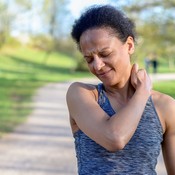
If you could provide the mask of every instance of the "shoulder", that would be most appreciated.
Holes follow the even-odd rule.
[[[174,98],[171,97],[171,96],[168,95],[160,92],[162,92],[156,91],[154,90],[152,91],[152,96],[154,96],[156,100],[159,100],[160,102],[163,100],[166,100],[166,101],[174,101]],[[160,101],[161,98],[162,100]],[[163,98],[163,99],[162,98]]]
[[[159,92],[153,92],[153,98],[158,109],[160,113],[160,115],[163,119],[165,123],[163,139],[162,145],[162,149],[168,175],[169,174],[175,174],[174,161],[175,163],[175,126],[174,128],[175,120],[175,100],[171,97],[169,95],[163,94]]]
[[[163,110],[170,110],[174,109],[175,101],[175,99],[168,95],[157,91],[152,91],[152,94],[153,100],[156,106],[157,106]]]
[[[80,88],[88,90],[94,90],[95,89],[97,85],[89,84],[81,82],[73,82],[69,87],[68,91],[69,90],[80,89]]]
[[[152,96],[154,104],[161,121],[162,121],[165,126],[164,126],[165,128],[165,132],[168,129],[171,124],[175,122],[175,102],[174,98],[173,98],[170,96],[157,91],[152,91]]]
[[[70,99],[77,99],[77,98],[82,96],[91,95],[95,97],[96,100],[97,96],[97,88],[96,90],[97,85],[83,83],[81,82],[75,82],[71,84],[68,89],[66,96],[67,100]]]

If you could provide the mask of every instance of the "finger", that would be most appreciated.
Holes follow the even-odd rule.
[[[137,76],[138,68],[138,64],[134,64],[132,67],[131,72],[131,84],[132,84],[135,89],[137,85]]]
[[[137,73],[137,77],[139,80],[143,80],[146,75],[146,71],[143,69],[139,69]]]
[[[132,73],[137,73],[138,71],[138,64],[136,63],[134,64],[133,64],[132,68],[131,72],[132,70]]]

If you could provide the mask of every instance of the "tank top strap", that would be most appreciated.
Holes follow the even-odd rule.
[[[116,113],[112,107],[108,98],[105,92],[105,89],[103,83],[99,83],[97,86],[98,96],[98,103],[100,106],[110,117]]]

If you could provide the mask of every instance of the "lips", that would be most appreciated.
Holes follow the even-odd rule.
[[[104,76],[108,74],[111,70],[112,69],[105,71],[98,73],[96,73],[100,76]]]

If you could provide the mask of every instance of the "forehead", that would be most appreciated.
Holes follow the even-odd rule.
[[[115,33],[114,30],[108,27],[103,27],[101,28],[95,28],[89,29],[82,33],[81,37],[80,38],[80,42],[83,40],[88,39],[92,39],[96,40],[102,38],[107,38],[105,39],[110,38],[113,36],[113,38],[115,34],[113,33]]]
[[[81,35],[80,40],[80,47],[82,51],[85,49],[89,48],[93,49],[92,48],[102,49],[102,47],[109,47],[111,42],[117,39],[118,41],[118,39],[114,34],[114,32],[112,32],[112,29],[104,28],[96,28],[94,29],[90,29],[86,31]]]

